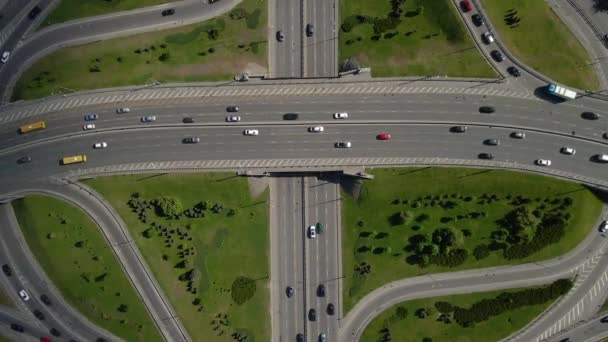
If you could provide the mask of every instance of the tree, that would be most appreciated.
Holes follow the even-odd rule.
[[[460,246],[464,243],[464,239],[462,233],[451,228],[439,228],[434,231],[432,235],[432,239],[433,243],[438,245],[442,252],[448,251],[450,247]]]
[[[515,243],[524,242],[528,242],[531,240],[538,225],[542,220],[534,215],[534,210],[528,206],[520,205],[514,210],[507,214],[505,218],[509,226],[510,237]]]
[[[208,37],[211,40],[215,40],[217,39],[219,35],[219,31],[217,29],[213,28],[207,31]]]
[[[180,201],[174,198],[170,197],[163,197],[154,200],[153,203],[157,212],[160,216],[167,217],[172,217],[182,212],[182,206]]]
[[[128,311],[128,305],[124,304],[120,304],[120,305],[117,310],[124,313]]]
[[[434,303],[435,308],[439,311],[437,312],[448,314],[454,311],[454,308],[452,304],[448,302],[440,301]]]

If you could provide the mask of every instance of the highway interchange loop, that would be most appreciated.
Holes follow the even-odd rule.
[[[503,79],[497,80],[458,80],[433,77],[374,80],[365,75],[315,80],[252,80],[247,83],[208,83],[135,87],[83,92],[40,100],[13,103],[0,107],[0,197],[4,203],[29,193],[43,193],[69,201],[86,211],[101,229],[165,339],[169,341],[190,340],[139,253],[120,218],[98,193],[76,182],[79,178],[119,173],[222,170],[278,173],[274,186],[284,187],[285,204],[291,198],[334,198],[338,193],[335,182],[312,191],[296,187],[321,181],[305,171],[323,171],[330,180],[334,171],[369,166],[429,165],[483,166],[532,172],[580,182],[602,189],[608,189],[608,167],[592,160],[592,155],[608,153],[608,104],[604,95],[582,93],[577,99],[559,104],[546,97],[540,89],[551,81],[514,59],[503,45],[499,45],[509,61],[498,64],[489,59],[489,48],[479,41],[481,30],[462,17],[480,49]],[[408,279],[388,284],[365,297],[345,317],[338,308],[338,319],[322,323],[331,331],[330,340],[354,341],[380,310],[402,300],[547,283],[559,277],[577,275],[575,289],[541,317],[510,339],[524,342],[559,336],[580,321],[596,315],[596,305],[605,297],[608,258],[603,256],[607,244],[593,230],[584,242],[565,256],[541,263],[448,273]],[[17,77],[35,60],[63,46],[199,21],[224,13],[237,5],[238,1],[223,0],[212,5],[188,0],[175,4],[65,23],[42,30],[21,41],[19,37],[30,28],[20,21],[5,43],[16,48],[9,62],[0,69],[0,86],[6,100]],[[81,340],[92,340],[99,336],[118,340],[95,326],[64,302],[25,247],[20,251],[4,248],[0,261],[17,265],[15,283],[3,284],[13,291],[28,284],[39,283],[32,291],[51,294],[56,305],[44,312],[55,318],[41,323],[13,312],[0,311],[0,323],[19,321],[37,336],[53,325]],[[337,279],[343,276],[340,265],[340,243],[323,262],[311,270],[310,264],[274,265],[279,273],[318,274],[318,269],[331,269]],[[307,329],[303,308],[289,317],[300,323],[280,328],[273,313],[273,341],[294,337],[298,329]],[[302,67],[303,74],[335,73],[335,58],[309,56],[309,50],[304,54],[316,62]],[[22,240],[9,205],[3,205],[2,212],[7,239]],[[278,73],[291,70],[296,60],[280,57],[290,54],[279,47],[271,57]],[[44,118],[49,128],[29,135],[17,135],[19,125]],[[86,152],[89,162],[76,166],[60,166],[59,157]],[[96,130],[82,131],[84,112],[97,112]],[[242,122],[226,123],[226,106],[238,104]],[[340,215],[338,201],[326,213],[300,213],[304,221],[312,215],[326,215],[329,221]],[[175,18],[165,19],[158,15],[159,8],[177,7]],[[507,77],[505,67],[517,64],[523,72],[520,78]],[[585,338],[594,338],[582,326],[599,322],[592,320],[571,330]],[[591,121],[580,118],[583,111],[598,112],[601,120]],[[181,140],[189,135],[202,138],[199,144],[184,145]],[[390,132],[394,138],[386,143],[375,139],[379,132]],[[487,162],[477,159],[480,152],[491,152],[496,159]],[[533,165],[539,157],[554,161],[548,168]],[[349,118],[339,122],[331,117],[334,112],[349,112]],[[300,113],[300,121],[283,121],[284,113]],[[564,146],[576,148],[576,155],[566,156],[558,151]],[[293,178],[280,180],[280,172],[304,172]],[[352,141],[351,149],[335,149],[335,142]],[[307,132],[312,125],[324,125],[325,132],[318,134]],[[454,125],[469,126],[465,134],[449,132]],[[108,141],[108,149],[92,150],[94,142]],[[500,146],[485,146],[483,140],[490,138],[500,139]],[[32,163],[22,165],[15,163],[21,156],[32,156]],[[495,114],[480,113],[480,106],[495,106]],[[157,115],[154,123],[140,123],[141,116]],[[337,302],[341,294],[341,281],[337,281],[333,297]],[[243,136],[244,129],[259,129],[259,136]],[[131,113],[116,114],[116,107],[130,106]],[[522,141],[509,136],[514,131],[527,133]],[[271,251],[271,262],[281,258],[281,251]],[[183,117],[194,117],[194,124],[183,124]],[[285,237],[297,245],[300,236]],[[317,336],[311,327],[310,341]],[[280,304],[273,294],[273,307]],[[19,307],[29,313],[33,308]]]

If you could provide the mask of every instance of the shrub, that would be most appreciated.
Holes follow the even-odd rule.
[[[163,53],[158,57],[158,60],[162,62],[167,61],[170,59],[170,54],[167,52]]]
[[[256,284],[254,280],[243,276],[238,276],[233,282],[231,290],[231,295],[233,300],[237,305],[241,305],[247,301],[252,298],[255,293],[256,289]]]
[[[453,305],[448,302],[440,301],[439,302],[435,302],[434,305],[438,312],[448,314],[454,311],[454,309]]]
[[[219,31],[217,29],[213,28],[207,31],[208,38],[211,40],[215,40],[217,39],[219,35]]]
[[[490,252],[489,246],[485,244],[481,244],[477,246],[476,246],[473,252],[473,254],[477,260],[480,260],[485,258],[489,256]]]
[[[128,305],[124,304],[120,304],[120,305],[117,310],[124,313],[128,311]]]
[[[229,17],[234,20],[237,20],[242,19],[247,17],[247,12],[245,9],[241,8],[236,8],[230,12]]]

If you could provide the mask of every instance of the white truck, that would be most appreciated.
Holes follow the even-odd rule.
[[[561,86],[554,84],[549,84],[546,89],[547,93],[561,98],[567,100],[572,99],[576,99],[577,94],[576,92]]]

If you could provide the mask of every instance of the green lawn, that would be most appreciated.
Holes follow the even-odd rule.
[[[536,70],[561,83],[581,89],[598,90],[599,84],[588,55],[584,48],[544,0],[482,0],[481,2],[490,17],[492,24],[496,27],[509,50],[519,59]],[[515,9],[517,12],[514,17],[520,20],[517,27],[509,26],[505,17],[510,9]]]
[[[152,84],[153,80],[161,82],[182,82],[227,80],[244,71],[259,75],[266,73],[267,57],[266,35],[267,31],[267,11],[266,0],[245,0],[231,12],[245,17],[232,20],[229,14],[189,26],[97,42],[77,47],[62,49],[39,60],[27,70],[17,83],[13,96],[14,100],[39,98],[72,90],[80,90],[132,85]]]
[[[224,173],[204,174],[171,174],[116,176],[87,180],[85,183],[100,192],[115,208],[128,226],[132,236],[150,268],[194,341],[219,341],[234,342],[232,335],[235,331],[248,336],[248,342],[270,341],[269,301],[268,284],[269,272],[268,193],[253,198],[249,193],[247,179]],[[168,219],[162,216],[147,202],[160,197],[172,197],[182,204],[179,212],[187,212],[200,203],[199,207],[206,207],[203,218],[192,218],[184,217]],[[231,290],[237,277],[247,277],[256,289],[246,302],[240,304],[231,296],[237,292]],[[128,203],[135,192],[143,211],[142,215],[132,210]],[[181,281],[179,277],[193,269],[194,279]],[[221,204],[225,207],[221,213],[214,213],[212,209],[216,204]]]
[[[505,291],[497,291],[438,297],[408,301],[394,305],[376,317],[366,328],[360,340],[362,342],[377,342],[380,335],[379,331],[388,326],[393,341],[406,342],[421,342],[426,336],[434,341],[467,342],[473,342],[498,341],[521,329],[550,306],[553,302],[524,307],[508,311],[477,324],[473,327],[464,328],[455,322],[447,323],[436,320],[440,315],[434,307],[434,303],[440,301],[448,302],[455,306],[469,308],[472,304],[481,300],[493,298],[503,292],[515,292],[522,289],[516,289]],[[408,313],[406,318],[393,324],[385,325],[398,306],[405,307]],[[425,318],[418,318],[414,313],[420,308],[433,308],[434,314]]]
[[[360,299],[373,290],[391,281],[426,274],[511,264],[518,264],[544,260],[564,254],[582,241],[597,219],[602,207],[602,201],[581,185],[536,175],[496,170],[483,170],[464,168],[397,168],[370,170],[376,179],[364,181],[358,200],[348,194],[343,194],[343,256],[345,273],[344,294],[344,308],[346,312]],[[519,195],[531,202],[527,205],[539,210],[540,215],[558,211],[559,204],[568,196],[573,203],[562,212],[570,215],[559,242],[550,244],[523,258],[506,259],[499,244],[493,244],[492,233],[500,228],[498,221],[517,207],[512,202]],[[413,240],[424,235],[432,240],[437,228],[451,228],[458,234],[457,245],[448,249],[461,248],[468,251],[468,256],[462,264],[452,267],[431,264],[423,267],[410,259],[419,250],[412,248]],[[474,255],[475,248],[481,244],[498,247],[479,260]],[[395,216],[402,212],[408,217],[405,223],[394,222]],[[361,275],[361,262],[371,266],[371,273]],[[453,202],[454,208],[443,209],[441,204],[448,201]],[[485,197],[496,196],[493,201]]]
[[[13,202],[16,215],[29,247],[48,276],[68,302],[93,322],[128,341],[158,341],[162,340],[146,309],[121,268],[99,229],[89,216],[77,208],[63,201],[43,196],[30,196]],[[119,311],[120,305],[126,305],[126,312]]]
[[[45,19],[41,24],[39,29],[51,25],[79,18],[87,17],[134,9],[172,2],[178,0],[107,0],[101,1],[79,0],[61,0],[60,4]]]
[[[5,289],[0,287],[0,305],[8,307],[15,307],[14,303],[12,301],[6,293],[5,291],[7,291]]]
[[[391,9],[391,2],[387,0],[380,1],[356,0],[342,0],[340,4],[340,19],[341,27],[339,35],[339,62],[343,63],[346,59],[354,57],[362,65],[371,66],[373,77],[404,76],[422,76],[445,75],[456,77],[485,77],[492,78],[498,76],[480,54],[450,0],[413,0],[405,2],[400,23],[382,33],[380,39],[372,40],[374,34],[373,18],[386,18]],[[358,23],[354,16],[367,16],[366,23],[355,24],[353,29],[347,33],[343,30],[344,24],[349,22]],[[421,9],[422,13],[415,12]]]

